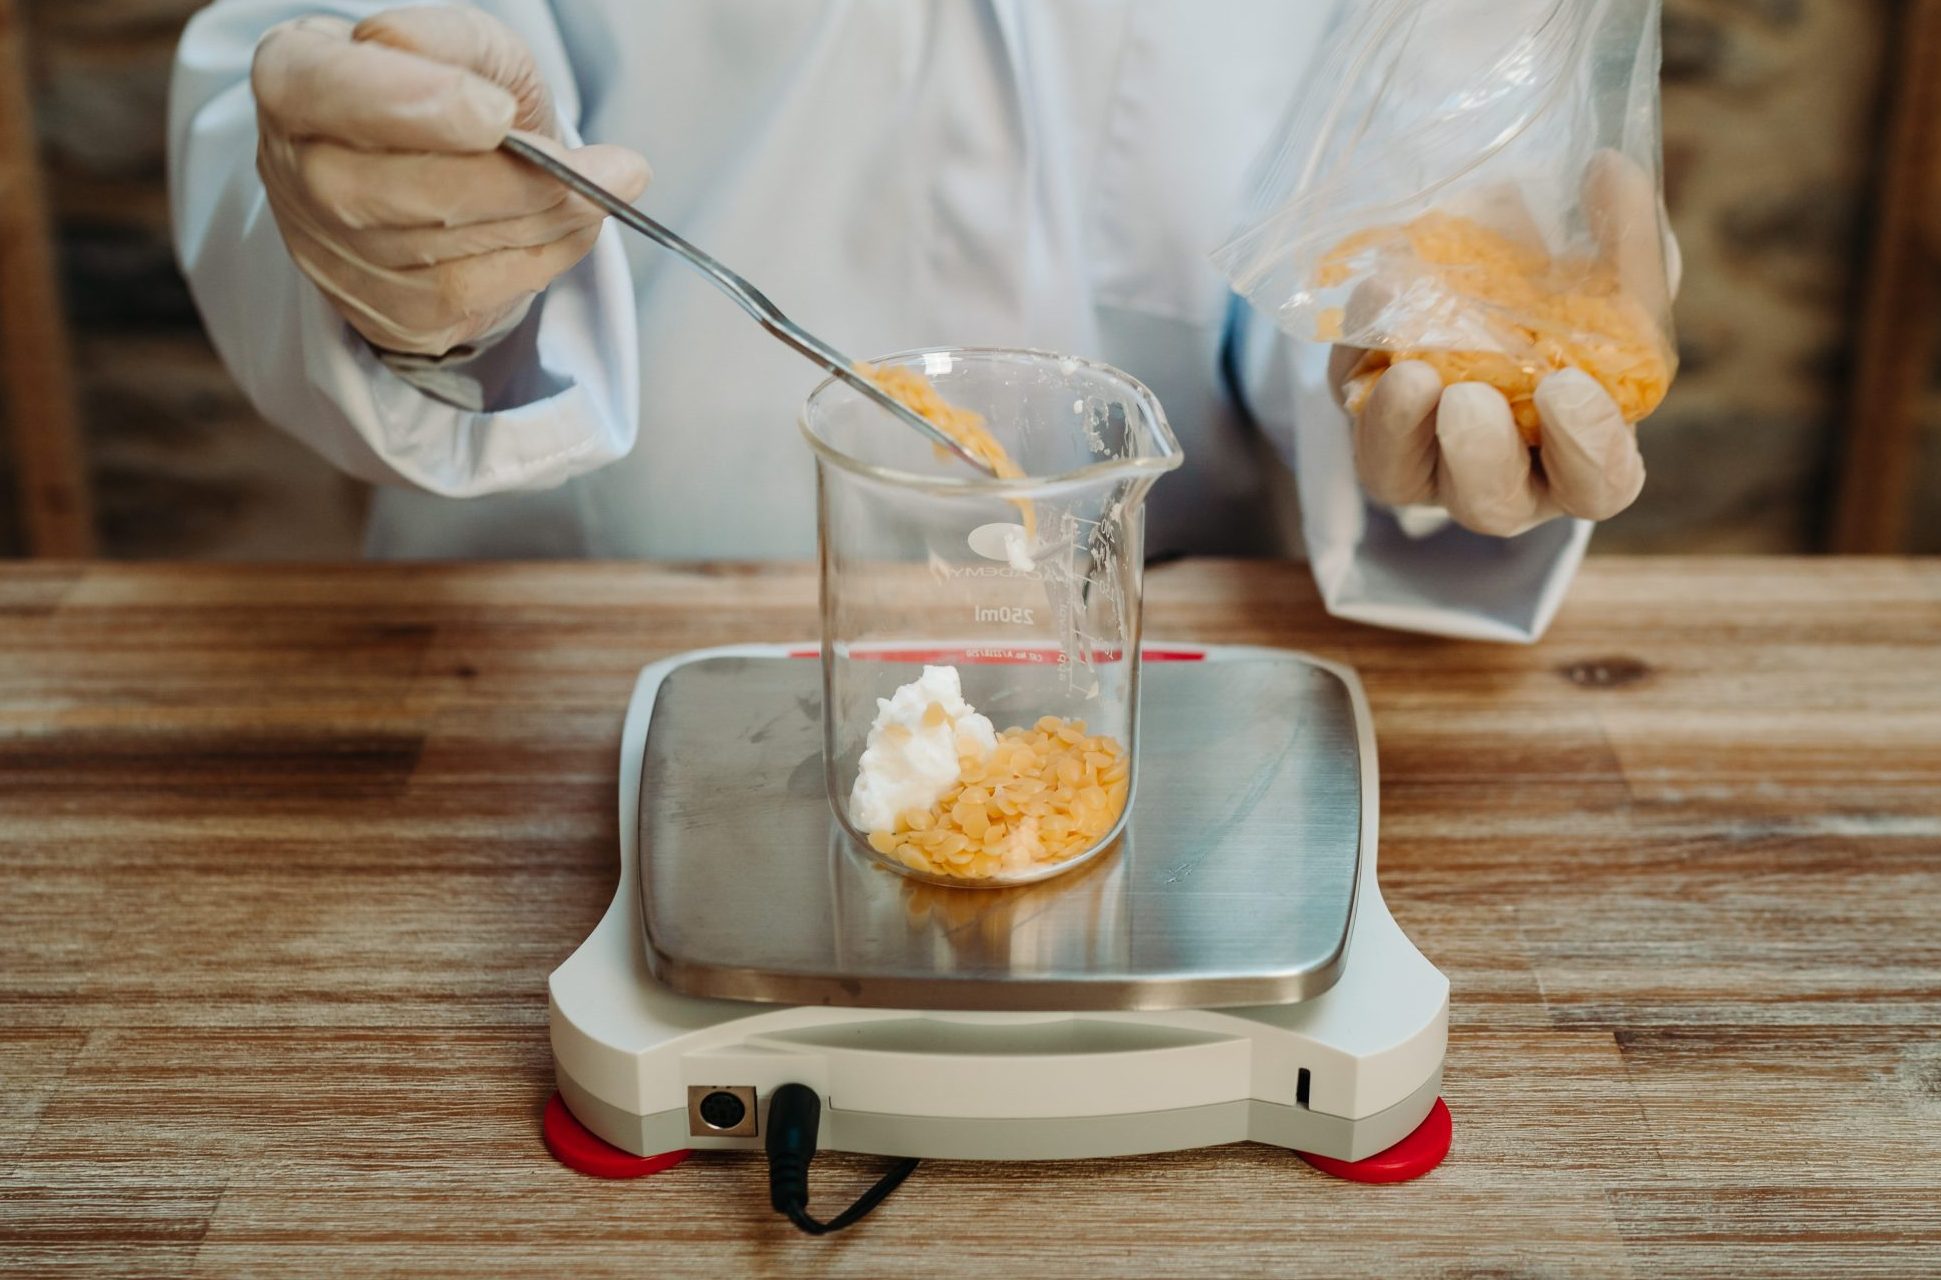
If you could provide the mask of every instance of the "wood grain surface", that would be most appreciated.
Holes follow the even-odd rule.
[[[1282,1151],[1250,1146],[1073,1165],[928,1164],[874,1217],[845,1236],[811,1241],[772,1218],[756,1158],[709,1155],[644,1183],[599,1183],[554,1165],[536,1136],[550,1082],[544,979],[600,916],[615,883],[615,757],[624,699],[641,664],[684,647],[810,636],[815,586],[807,570],[584,565],[414,568],[11,567],[0,573],[0,1269],[11,1273],[991,1276],[1941,1274],[1941,562],[1603,559],[1587,569],[1549,640],[1530,649],[1465,644],[1350,627],[1325,618],[1303,568],[1188,562],[1152,574],[1152,637],[1290,645],[1356,664],[1368,682],[1384,759],[1382,879],[1398,920],[1454,983],[1446,1095],[1457,1121],[1453,1157],[1425,1181],[1387,1188],[1336,1183]],[[853,1197],[882,1162],[830,1155],[816,1165],[819,1206]]]

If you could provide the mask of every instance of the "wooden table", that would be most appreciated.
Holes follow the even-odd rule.
[[[600,566],[434,568],[10,567],[0,584],[0,1270],[261,1275],[286,1271],[690,1275],[1714,1274],[1941,1273],[1941,563],[1601,560],[1588,570],[1547,643],[1519,650],[1384,633],[1329,621],[1300,567],[1186,563],[1153,573],[1151,635],[1296,646],[1358,665],[1372,697],[1384,763],[1382,877],[1397,918],[1454,983],[1446,1095],[1456,1117],[1455,1154],[1429,1179],[1393,1188],[1339,1184],[1277,1149],[1239,1147],[1080,1165],[931,1165],[850,1235],[813,1242],[771,1217],[755,1157],[709,1156],[643,1183],[603,1184],[553,1164],[536,1137],[550,1082],[544,979],[600,916],[615,881],[614,764],[622,704],[640,664],[686,646],[811,635],[815,586],[807,571]],[[819,1206],[854,1195],[882,1162],[835,1155],[818,1162]]]

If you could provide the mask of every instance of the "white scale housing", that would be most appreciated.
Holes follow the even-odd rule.
[[[561,1097],[586,1129],[629,1153],[759,1148],[767,1096],[782,1083],[801,1082],[821,1094],[823,1149],[957,1159],[1057,1159],[1125,1155],[1250,1140],[1355,1161],[1398,1143],[1427,1117],[1438,1095],[1447,1035],[1448,983],[1393,922],[1377,883],[1378,772],[1368,704],[1353,670],[1290,652],[1236,647],[1148,650],[1137,790],[1122,847],[1072,874],[1018,890],[938,889],[876,868],[832,823],[821,778],[820,667],[799,648],[737,647],[681,655],[641,671],[625,720],[620,765],[621,881],[604,919],[550,979],[551,1036]],[[735,1124],[710,1125],[700,1103],[723,1091],[747,1104]]]

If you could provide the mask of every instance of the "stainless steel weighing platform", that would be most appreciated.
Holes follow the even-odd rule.
[[[1293,1003],[1321,994],[1337,977],[1352,914],[1360,849],[1362,789],[1354,703],[1342,678],[1319,666],[1266,656],[1219,662],[1154,662],[1144,672],[1139,764],[1130,825],[1113,851],[1064,877],[1014,890],[927,889],[872,862],[832,818],[824,784],[819,663],[729,656],[681,665],[661,685],[645,745],[638,824],[648,961],[657,979],[681,994],[765,1002],[921,1009],[1146,1010]],[[885,692],[921,675],[921,664],[883,664]]]

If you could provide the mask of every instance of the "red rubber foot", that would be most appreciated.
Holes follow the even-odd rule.
[[[1359,1161],[1347,1161],[1305,1152],[1296,1152],[1302,1159],[1320,1171],[1345,1180],[1364,1183],[1391,1183],[1411,1180],[1423,1176],[1435,1168],[1446,1158],[1452,1144],[1452,1118],[1443,1100],[1438,1098],[1420,1126],[1392,1147]]]
[[[549,1151],[563,1164],[583,1174],[610,1179],[632,1179],[665,1171],[685,1161],[694,1152],[683,1149],[652,1156],[638,1156],[608,1143],[584,1127],[567,1108],[559,1094],[555,1093],[547,1101],[542,1120],[542,1136]]]

